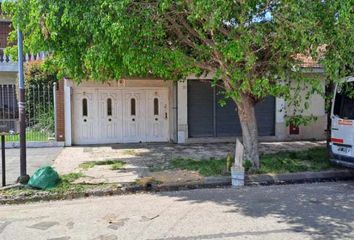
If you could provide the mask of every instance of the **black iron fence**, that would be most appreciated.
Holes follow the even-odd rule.
[[[16,91],[16,86],[13,84],[2,84],[4,85],[0,85],[0,131],[3,132],[16,132],[18,129],[18,109]]]
[[[54,98],[54,91],[53,84],[42,84],[38,85],[31,85],[26,88],[26,141],[48,141],[55,138],[55,121]],[[4,84],[0,86],[0,130],[3,132],[9,132],[14,134],[7,137],[6,141],[15,142],[19,141],[19,136],[15,133],[19,132],[18,98],[15,84]]]

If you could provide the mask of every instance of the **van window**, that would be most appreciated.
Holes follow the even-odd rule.
[[[354,121],[354,82],[349,82],[351,83],[347,83],[340,87],[340,88],[337,92],[335,99],[333,114],[337,116],[344,119],[353,119]]]

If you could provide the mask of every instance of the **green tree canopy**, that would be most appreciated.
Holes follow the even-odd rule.
[[[224,92],[225,98],[231,98],[237,105],[242,128],[245,156],[258,166],[257,127],[253,105],[270,95],[292,100],[291,86],[308,85],[309,94],[323,91],[318,80],[302,77],[302,62],[305,57],[319,62],[324,68],[328,78],[334,80],[347,75],[353,63],[354,35],[353,0],[234,0],[118,0],[19,0],[14,4],[7,4],[5,9],[13,18],[14,24],[19,25],[24,32],[26,49],[35,52],[46,50],[52,54],[52,61],[59,69],[61,75],[77,81],[88,79],[102,81],[134,76],[152,76],[165,79],[177,80],[193,74],[215,73],[213,84],[218,84],[220,79]]]

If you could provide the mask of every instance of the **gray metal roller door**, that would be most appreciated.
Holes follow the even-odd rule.
[[[190,137],[206,137],[214,135],[214,118],[213,108],[214,102],[213,90],[210,86],[210,83],[206,83],[197,81],[188,81],[188,119],[189,133]]]
[[[239,119],[235,110],[236,106],[234,102],[229,101],[225,106],[221,107],[218,102],[222,96],[218,95],[218,90],[212,88],[209,82],[202,82],[194,80],[188,81],[188,115],[189,137],[221,137],[240,136],[242,133]],[[275,133],[275,97],[268,97],[256,105],[256,115],[258,126],[260,136],[273,136]]]

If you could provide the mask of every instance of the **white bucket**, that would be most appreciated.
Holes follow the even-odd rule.
[[[239,169],[231,168],[231,173],[232,185],[233,187],[237,187],[244,186],[244,182],[245,176],[244,169]]]

